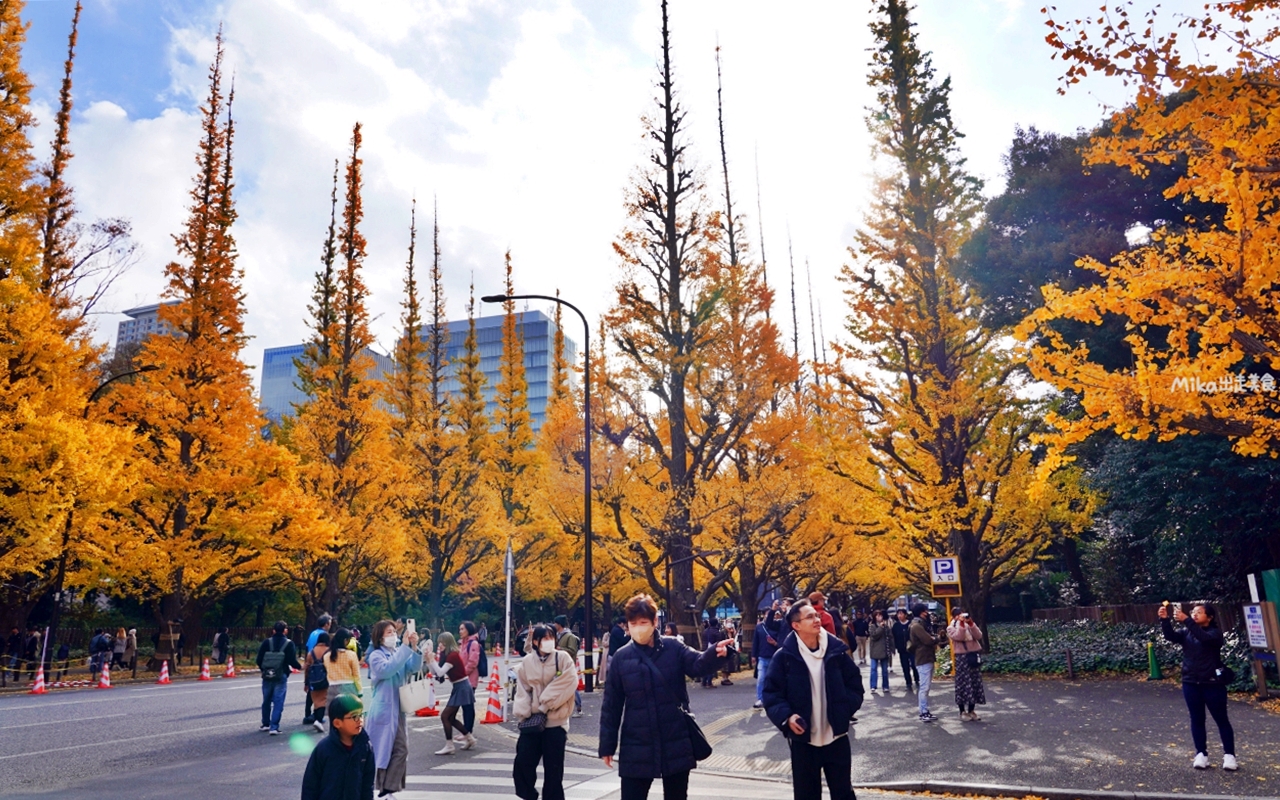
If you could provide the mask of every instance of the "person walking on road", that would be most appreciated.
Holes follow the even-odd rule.
[[[1193,743],[1196,749],[1193,766],[1196,770],[1208,768],[1206,710],[1211,714],[1219,732],[1223,747],[1223,769],[1231,772],[1238,769],[1233,728],[1228,717],[1227,686],[1231,677],[1221,658],[1224,635],[1217,622],[1216,610],[1213,605],[1201,604],[1194,606],[1189,616],[1178,606],[1173,606],[1173,616],[1184,628],[1175,631],[1170,617],[1170,606],[1166,604],[1158,610],[1164,639],[1181,645],[1183,652],[1181,671],[1183,695],[1190,714]]]
[[[459,627],[459,649],[473,694],[477,690],[480,680],[486,676],[482,674],[482,662],[484,658],[483,646],[479,642],[477,634],[478,630],[474,622],[464,620]],[[464,725],[469,733],[474,730],[476,711],[473,697],[472,701],[462,707]]]
[[[632,597],[623,608],[631,640],[613,658],[604,691],[600,720],[598,754],[606,766],[613,769],[615,753],[621,782],[621,800],[646,800],[654,778],[662,780],[664,800],[687,800],[690,771],[697,765],[686,716],[689,701],[685,676],[696,678],[715,674],[728,651],[728,640],[711,644],[701,653],[671,638],[656,635],[657,607],[650,595],[642,594]]]
[[[959,708],[961,721],[977,721],[981,718],[975,711],[975,705],[985,705],[985,692],[980,670],[980,654],[982,647],[982,633],[966,611],[956,608],[947,631],[955,657],[955,700]]]
[[[407,676],[420,670],[422,665],[422,655],[415,650],[418,640],[416,632],[408,633],[404,643],[400,642],[393,621],[385,619],[374,624],[373,641],[376,645],[368,654],[371,697],[367,707],[365,723],[375,754],[376,776],[374,781],[380,797],[392,798],[393,793],[405,789],[408,757],[406,717],[400,706],[399,689],[407,680]]]
[[[822,627],[820,616],[808,601],[802,600],[792,606],[786,618],[791,630],[772,660],[765,679],[764,702],[769,719],[780,729],[790,744],[794,800],[821,800],[824,774],[831,800],[853,800],[855,796],[851,783],[851,747],[848,735],[851,718],[861,706],[864,692],[860,673],[849,654],[847,645]]]
[[[309,633],[305,646],[305,652],[309,654],[313,651],[321,634],[328,634],[332,628],[333,620],[332,616],[328,614],[322,614],[317,621],[317,627]],[[317,719],[312,697],[312,690],[304,672],[304,689],[306,696],[304,707],[304,713],[303,724],[313,724]]]
[[[927,607],[922,603],[918,603],[912,607],[913,618],[909,626],[907,648],[913,659],[918,678],[917,690],[919,718],[921,722],[932,723],[938,719],[929,709],[928,696],[935,664],[937,646],[943,641],[944,636],[936,634]]]
[[[363,728],[363,707],[358,697],[347,695],[334,698],[329,707],[330,725],[329,735],[312,750],[304,773],[301,800],[372,800],[375,774],[375,759],[369,737]]]
[[[872,620],[868,626],[868,651],[871,662],[870,688],[873,692],[878,690],[878,675],[883,683],[883,690],[889,693],[889,658],[892,648],[892,633],[890,627],[881,611],[876,611]]]
[[[531,632],[529,652],[516,667],[516,690],[512,711],[520,726],[513,768],[515,794],[523,800],[538,800],[539,793],[536,787],[538,763],[542,762],[544,773],[541,797],[545,800],[564,800],[563,772],[569,722],[578,683],[577,661],[562,647],[558,647],[556,629],[564,630],[561,617],[557,617],[555,628],[538,624]]]
[[[331,639],[328,633],[322,632],[318,637],[314,646],[307,652],[304,662],[304,676],[313,710],[313,719],[312,724],[318,733],[325,733],[325,728],[323,722],[327,707],[329,686],[327,671],[324,658],[330,648]]]
[[[353,633],[340,627],[331,638],[330,647],[323,660],[326,679],[328,683],[327,698],[330,704],[340,695],[352,695],[359,696],[362,692],[360,680],[360,663],[354,647]],[[328,713],[332,721],[333,713],[331,708]]]
[[[851,625],[855,641],[858,658],[860,665],[867,665],[867,660],[870,622],[863,611],[859,610],[855,612],[855,617]]]
[[[756,626],[753,640],[752,655],[757,671],[756,701],[752,708],[763,708],[763,691],[765,679],[771,660],[780,646],[781,638],[780,613],[775,607],[767,613],[762,623]]]
[[[576,671],[581,641],[568,627],[568,618],[564,615],[558,615],[553,622],[556,639],[556,648],[565,652],[572,658]],[[575,684],[573,717],[582,717],[582,703],[581,692],[577,691]]]
[[[906,609],[899,609],[896,615],[897,619],[892,626],[893,645],[897,652],[899,663],[902,669],[905,684],[908,691],[912,689],[913,683],[918,686],[919,678],[913,658],[907,647],[909,635],[909,617]]]
[[[456,720],[459,711],[469,705],[474,705],[475,695],[467,675],[466,669],[455,638],[452,634],[445,632],[439,636],[439,656],[432,652],[428,656],[428,669],[436,677],[450,682],[451,690],[441,716],[446,742],[445,746],[435,755],[452,755],[460,747],[465,750],[474,747],[476,741],[471,728]],[[462,741],[455,743],[455,729]]]
[[[262,680],[263,699],[260,731],[268,731],[270,735],[278,735],[287,691],[287,679],[292,670],[301,670],[301,664],[297,661],[295,644],[288,638],[288,624],[281,620],[273,625],[273,635],[262,642],[259,648],[256,661]]]

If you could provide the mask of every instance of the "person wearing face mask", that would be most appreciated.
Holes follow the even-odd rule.
[[[468,705],[474,705],[475,698],[474,691],[467,677],[464,663],[454,636],[448,632],[440,634],[438,658],[435,653],[428,653],[428,668],[436,677],[449,681],[451,688],[446,705],[440,716],[444,729],[446,744],[436,755],[453,755],[459,748],[466,750],[475,746],[476,740],[470,729],[457,720],[458,711]],[[455,729],[460,739],[457,743],[454,739]]]
[[[415,650],[419,638],[415,632],[408,633],[403,644],[399,641],[395,623],[390,620],[381,620],[374,625],[372,640],[374,646],[368,654],[369,674],[371,685],[371,698],[366,708],[365,727],[374,749],[376,770],[375,782],[379,798],[394,798],[394,792],[403,790],[406,784],[407,756],[406,718],[399,701],[399,689],[406,681],[409,674],[419,671],[422,666],[422,655]]]
[[[482,677],[487,677],[481,673],[488,671],[487,666],[484,662],[483,648],[478,639],[477,633],[478,629],[473,621],[464,621],[460,624],[458,636],[459,649],[465,668],[467,677],[474,693]],[[462,706],[464,724],[468,731],[474,730],[475,720],[475,705],[474,700],[469,704]]]
[[[624,609],[631,642],[620,649],[612,660],[602,702],[598,754],[610,769],[617,753],[622,800],[645,800],[654,779],[661,778],[665,800],[687,800],[689,773],[696,765],[693,744],[685,717],[689,702],[685,677],[698,678],[716,673],[729,653],[729,640],[718,641],[701,653],[669,637],[656,636],[656,604],[650,596],[642,594],[629,599]]]
[[[530,633],[531,652],[522,659],[516,669],[516,692],[512,709],[513,715],[521,725],[513,768],[513,777],[516,795],[524,800],[538,800],[539,794],[536,785],[538,763],[543,763],[544,777],[541,796],[545,800],[564,800],[563,777],[566,741],[578,680],[576,660],[565,651],[557,649],[556,628],[537,624]]]

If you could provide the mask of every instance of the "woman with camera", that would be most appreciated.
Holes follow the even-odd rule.
[[[957,608],[947,631],[955,657],[956,672],[955,677],[955,699],[959,708],[961,721],[976,721],[980,719],[974,710],[976,705],[985,705],[985,693],[980,668],[979,654],[982,648],[982,633],[968,613]]]
[[[576,660],[564,651],[556,649],[556,630],[550,625],[537,625],[532,628],[529,641],[530,652],[522,659],[516,669],[517,687],[512,711],[519,728],[513,771],[516,795],[525,800],[538,800],[537,769],[539,762],[543,763],[544,775],[541,797],[545,800],[564,800],[563,778],[566,741],[578,682]]]
[[[1207,604],[1195,604],[1189,617],[1179,606],[1171,606],[1167,601],[1158,611],[1164,638],[1181,646],[1183,650],[1181,673],[1184,699],[1190,712],[1192,736],[1196,752],[1193,762],[1194,769],[1206,769],[1208,765],[1207,745],[1206,708],[1212,716],[1219,730],[1224,752],[1222,769],[1232,771],[1239,769],[1235,753],[1234,732],[1227,712],[1227,686],[1233,677],[1220,659],[1224,636],[1217,623],[1216,608]],[[1184,627],[1175,631],[1170,616],[1171,607],[1173,616]]]

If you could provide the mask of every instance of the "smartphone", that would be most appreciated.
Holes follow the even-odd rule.
[[[410,634],[416,633],[416,620],[411,618],[406,619],[405,628],[405,633],[406,637]]]
[[[801,729],[801,733],[807,732],[807,720],[802,718],[797,721],[797,723]]]

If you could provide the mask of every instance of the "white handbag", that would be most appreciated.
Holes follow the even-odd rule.
[[[419,710],[435,705],[435,699],[432,680],[423,678],[420,673],[415,673],[408,676],[408,681],[399,687],[399,693],[400,709],[402,713],[413,714]]]

